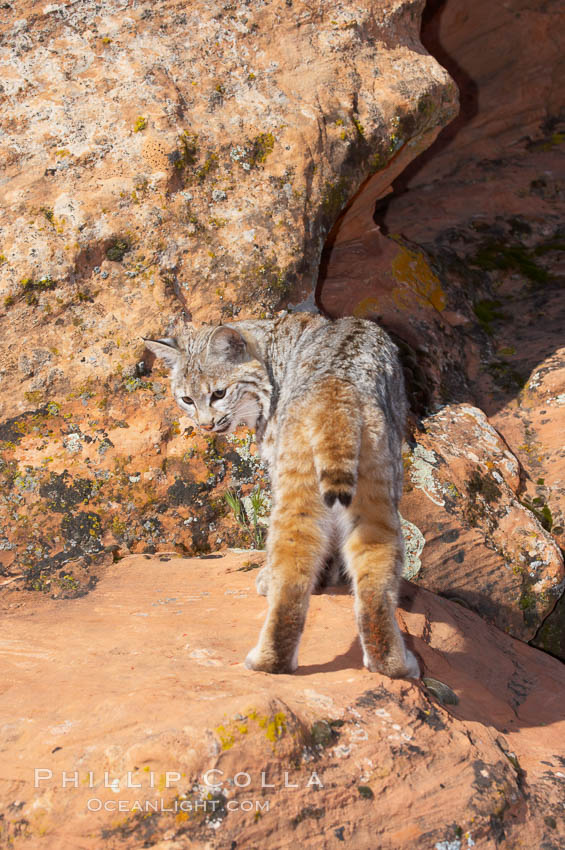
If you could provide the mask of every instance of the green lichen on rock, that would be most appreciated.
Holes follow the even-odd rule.
[[[57,285],[56,281],[52,279],[50,275],[46,275],[38,279],[34,279],[29,277],[23,278],[20,282],[20,293],[24,296],[25,300],[28,305],[33,305],[38,303],[38,295],[41,293],[54,290]]]
[[[522,497],[520,501],[522,505],[532,512],[538,521],[546,531],[551,532],[553,527],[553,517],[549,505],[545,503],[544,498],[540,496],[537,496],[530,500],[528,497]]]
[[[180,171],[192,166],[196,163],[198,156],[198,134],[185,130],[178,138],[180,148],[180,152],[177,151],[177,156],[175,160],[175,168]]]
[[[565,661],[565,593],[558,599],[554,608],[541,625],[536,635],[529,643]]]
[[[259,721],[259,726],[265,729],[265,735],[268,741],[274,744],[282,737],[284,736],[287,730],[287,723],[285,714],[282,712],[278,712],[271,717],[267,718],[261,718]]]
[[[492,326],[494,322],[504,319],[506,315],[499,309],[502,305],[500,301],[496,299],[484,299],[473,304],[473,310],[483,330],[491,337],[493,333]]]
[[[514,563],[512,567],[514,574],[520,578],[520,589],[519,596],[516,603],[522,614],[523,620],[525,625],[530,628],[539,626],[541,612],[547,609],[550,598],[550,591],[546,590],[533,590],[538,581],[535,576],[530,575],[529,568],[520,564]]]
[[[343,176],[334,181],[327,181],[325,185],[322,200],[322,208],[325,215],[331,222],[335,221],[348,199],[350,194],[351,180]]]
[[[522,275],[536,285],[542,285],[549,282],[550,277],[548,273],[535,259],[535,253],[520,244],[508,244],[502,241],[490,240],[479,249],[475,256],[469,259],[471,265],[487,271],[513,271]]]
[[[514,366],[502,357],[492,361],[486,366],[486,370],[491,376],[496,384],[502,389],[509,392],[518,392],[524,387],[526,380]]]
[[[470,526],[475,527],[479,526],[482,520],[489,519],[489,515],[493,506],[502,497],[502,492],[499,486],[491,476],[481,474],[480,470],[475,470],[467,480],[466,485],[468,496],[468,500],[465,507],[465,518]],[[491,523],[495,520],[491,515],[490,519]]]
[[[359,785],[357,789],[359,794],[362,798],[370,800],[374,799],[374,792],[369,786],[365,785]]]
[[[201,167],[198,168],[195,173],[199,181],[202,182],[208,177],[210,173],[217,169],[218,165],[218,155],[214,153],[209,153]]]
[[[354,115],[352,118],[352,122],[359,137],[361,138],[365,138],[365,131],[358,117]]]
[[[275,140],[273,134],[269,132],[265,133],[261,133],[252,140],[250,148],[249,159],[251,166],[257,166],[263,164],[274,148]]]
[[[122,262],[125,255],[127,253],[131,250],[131,244],[129,240],[122,237],[118,237],[112,241],[112,242],[106,249],[106,256],[108,260],[115,262]]]

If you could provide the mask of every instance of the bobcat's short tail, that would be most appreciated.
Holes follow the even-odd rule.
[[[337,500],[346,507],[350,505],[353,497],[356,481],[356,475],[342,468],[340,469],[322,469],[320,476],[320,487],[325,504],[331,508]]]
[[[311,429],[311,442],[321,495],[326,505],[331,508],[337,501],[346,507],[351,504],[356,488],[358,463],[362,424],[356,390],[351,385],[334,378],[321,385],[312,402],[310,411]]]

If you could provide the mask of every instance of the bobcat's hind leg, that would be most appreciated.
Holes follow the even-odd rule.
[[[275,477],[276,501],[270,524],[267,545],[267,566],[257,578],[258,593],[267,582],[269,609],[256,646],[248,654],[245,663],[248,668],[273,673],[291,673],[296,669],[299,644],[308,610],[309,598],[326,555],[328,543],[322,520],[327,511],[322,502],[310,447],[297,426],[293,430],[287,426],[285,445],[280,446],[286,461]]]
[[[359,473],[356,495],[348,511],[351,528],[343,543],[343,553],[353,582],[357,623],[363,651],[364,664],[370,671],[383,673],[393,678],[417,678],[421,675],[415,655],[407,650],[395,618],[399,582],[403,564],[404,548],[398,511],[390,492],[390,484],[383,476],[387,463],[375,467],[374,461]]]

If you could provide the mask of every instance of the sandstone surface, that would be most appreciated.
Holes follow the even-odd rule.
[[[287,847],[368,848],[467,847],[487,848],[560,847],[565,839],[564,669],[562,663],[496,630],[466,608],[405,583],[397,620],[420,659],[426,684],[391,680],[363,669],[350,595],[336,591],[313,597],[295,676],[271,676],[247,671],[241,661],[256,638],[266,601],[255,594],[254,576],[261,557],[251,552],[191,560],[167,555],[129,557],[110,567],[96,588],[86,597],[60,601],[11,589],[2,596],[0,713],[2,718],[0,774],[0,832],[6,846],[17,848],[180,848]],[[140,810],[148,801],[159,806],[156,812]]]
[[[405,455],[406,478],[402,509],[403,516],[421,530],[426,542],[419,557],[421,566],[407,564],[407,577],[434,591],[462,601],[504,630],[527,641],[535,636],[540,624],[553,609],[563,590],[564,577],[562,553],[555,540],[519,495],[520,487],[520,465],[482,411],[469,405],[447,405],[425,419],[425,431],[415,435],[415,443]]]
[[[268,493],[247,437],[231,442],[206,440],[193,433],[169,399],[165,374],[153,369],[140,337],[162,335],[182,310],[199,321],[250,315],[270,315],[280,304],[312,297],[324,241],[342,209],[364,186],[362,206],[371,205],[397,175],[457,112],[457,90],[447,72],[422,47],[418,34],[423,3],[403,0],[308,4],[300,0],[234,3],[127,2],[38,4],[25,0],[1,7],[0,102],[0,190],[4,215],[0,224],[0,319],[2,396],[0,400],[0,566],[5,579],[62,596],[91,588],[103,565],[127,551],[171,549],[193,554],[229,545],[261,543],[254,513],[242,527],[236,523],[223,497],[228,486],[243,500],[258,486],[262,491],[260,515],[268,513]]]
[[[565,382],[563,336],[565,317],[563,250],[563,90],[559,80],[565,50],[562,6],[556,2],[493,4],[435,0],[426,5],[421,40],[459,84],[461,112],[432,145],[393,182],[393,192],[374,207],[345,210],[329,239],[315,298],[321,309],[333,316],[353,314],[376,319],[395,334],[403,351],[412,403],[426,436],[416,429],[406,465],[425,465],[428,451],[428,474],[457,489],[457,507],[442,495],[437,499],[424,487],[406,494],[403,512],[427,542],[418,557],[421,567],[416,580],[449,595],[465,589],[464,597],[488,618],[494,615],[501,626],[565,658],[562,554],[565,522],[564,407]],[[481,410],[514,460],[518,475],[510,482],[491,441],[481,438],[469,418],[452,415],[463,405]],[[552,549],[553,592],[540,609],[529,592],[541,560],[534,555],[535,539]],[[478,474],[504,478],[503,496],[489,499],[477,494]],[[524,569],[531,557],[515,551],[528,538],[535,570]],[[464,468],[468,485],[457,485]]]

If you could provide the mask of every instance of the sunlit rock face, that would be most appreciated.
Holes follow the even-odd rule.
[[[428,3],[423,19],[422,42],[452,74],[460,89],[461,111],[435,143],[393,182],[394,191],[374,204],[358,198],[333,229],[317,291],[318,304],[330,315],[353,314],[377,319],[394,333],[403,353],[412,405],[424,431],[415,430],[406,452],[407,476],[404,517],[418,526],[426,544],[419,557],[421,567],[415,579],[439,592],[456,595],[504,628],[565,658],[563,601],[534,638],[536,631],[563,592],[562,548],[565,542],[565,465],[563,447],[565,399],[565,297],[563,287],[563,192],[559,181],[563,168],[563,91],[560,80],[565,44],[559,3],[469,4],[450,0]],[[509,479],[508,463],[516,470]]]
[[[313,5],[301,2],[189,3],[40,4],[23,1],[2,7],[0,168],[3,215],[0,225],[0,296],[2,396],[0,400],[1,479],[0,558],[7,576],[27,575],[28,585],[67,596],[93,584],[100,564],[133,550],[175,549],[191,553],[234,545],[261,545],[261,537],[252,524],[238,526],[223,496],[229,484],[244,499],[255,485],[263,488],[262,520],[269,511],[268,493],[253,445],[245,438],[214,443],[191,432],[170,400],[165,373],[149,369],[141,336],[161,336],[182,310],[199,322],[271,313],[282,305],[312,299],[323,243],[344,205],[372,175],[378,175],[394,157],[397,173],[456,115],[458,91],[447,72],[423,49],[418,33],[423,2],[351,2]]]
[[[0,693],[4,734],[0,805],[5,845],[21,850],[39,847],[136,850],[144,845],[167,850],[236,847],[341,846],[411,850],[416,847],[562,846],[565,835],[562,812],[565,675],[559,661],[497,630],[472,611],[416,586],[403,584],[397,619],[422,667],[423,681],[393,680],[363,668],[351,596],[333,591],[312,597],[295,675],[275,676],[246,670],[242,659],[255,640],[266,602],[255,593],[255,577],[264,555],[224,553],[211,561],[164,555],[133,555],[108,568],[87,598],[56,601],[39,594],[13,591],[10,607],[1,596],[0,640],[7,685]]]
[[[270,505],[268,485],[253,443],[243,432],[230,441],[204,439],[172,405],[165,373],[152,365],[140,337],[162,335],[181,311],[198,322],[272,314],[282,306],[376,319],[392,332],[401,349],[414,415],[405,453],[406,491],[403,507],[408,553],[407,576],[474,608],[501,628],[523,639],[533,639],[563,591],[564,476],[561,439],[563,294],[557,285],[562,244],[558,231],[561,197],[556,178],[561,139],[557,75],[541,72],[560,62],[554,4],[473,11],[452,0],[426,6],[420,37],[421,5],[390,2],[313,7],[296,3],[211,4],[10,6],[3,10],[1,188],[6,214],[0,224],[2,355],[0,559],[8,579],[21,574],[29,587],[68,597],[93,586],[105,565],[131,551],[177,550],[186,553],[263,544]],[[548,620],[539,636],[559,654],[559,628]],[[224,495],[229,487],[248,507],[239,523]]]

